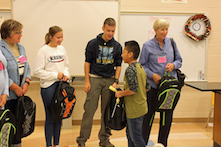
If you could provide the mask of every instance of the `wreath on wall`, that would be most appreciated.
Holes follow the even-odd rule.
[[[198,14],[196,15],[195,15],[189,18],[186,23],[185,27],[184,32],[187,36],[196,41],[199,41],[204,39],[210,34],[211,30],[211,25],[209,19],[203,14]],[[200,35],[196,35],[195,33],[191,31],[190,27],[194,21],[195,22],[197,21],[195,20],[199,20],[203,22],[204,22],[206,28],[204,33]],[[201,27],[201,25],[198,25],[198,29],[202,28]]]

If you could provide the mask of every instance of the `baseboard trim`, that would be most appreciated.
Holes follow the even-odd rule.
[[[206,123],[208,118],[173,118],[173,123]],[[81,124],[81,120],[72,120],[72,125],[79,125]],[[42,126],[44,125],[44,121],[35,121],[35,126]],[[100,124],[100,120],[93,120],[93,125],[98,125]],[[154,123],[159,123],[160,118],[159,120],[159,118],[155,118],[154,121]],[[213,122],[213,118],[212,119],[211,117],[210,122]]]

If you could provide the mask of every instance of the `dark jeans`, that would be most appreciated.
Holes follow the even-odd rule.
[[[142,131],[142,135],[146,143],[148,142],[152,126],[154,119],[156,107],[157,97],[156,99],[157,91],[157,90],[153,88],[151,88],[151,90],[147,92],[147,96],[148,112],[144,117],[143,120]],[[158,143],[162,143],[165,147],[167,147],[167,142],[171,126],[173,115],[173,111],[169,111],[165,112],[160,112],[160,120],[158,138]]]
[[[61,125],[61,121],[53,121],[50,117],[49,112],[48,114],[47,108],[51,103],[54,93],[58,84],[58,82],[56,82],[50,86],[46,88],[41,88],[41,95],[43,100],[45,111],[46,118],[45,123],[45,133],[46,145],[47,147],[52,146],[52,136],[53,138],[53,143],[54,145],[58,145],[59,143],[60,135]]]
[[[128,147],[145,147],[146,145],[146,144],[142,136],[142,129],[143,117],[145,116],[143,116],[136,118],[132,119],[128,119],[127,117],[127,127],[126,131],[128,142]]]

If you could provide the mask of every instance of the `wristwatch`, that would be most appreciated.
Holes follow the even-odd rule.
[[[30,82],[26,81],[24,82],[27,83],[29,86],[30,84]]]
[[[115,79],[114,82],[118,84],[119,83],[119,79]]]

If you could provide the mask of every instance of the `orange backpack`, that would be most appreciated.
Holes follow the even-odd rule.
[[[76,102],[75,92],[75,88],[71,86],[70,85],[70,84],[66,82],[60,81],[57,87],[55,92],[51,103],[48,109],[51,119],[55,121],[59,121],[66,118],[69,118],[71,115]]]

